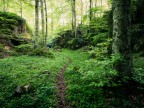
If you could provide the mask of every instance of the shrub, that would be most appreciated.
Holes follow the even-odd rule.
[[[92,47],[92,49],[90,52],[89,50],[90,58],[102,59],[100,60],[107,58],[109,54],[110,51],[108,50],[110,50],[109,47],[111,43],[111,39],[107,39],[109,40],[104,41],[106,42],[98,43],[96,47]]]
[[[18,52],[20,54],[29,54],[33,49],[32,45],[28,44],[22,44],[20,45],[15,47],[16,52]]]
[[[108,34],[106,33],[101,33],[93,37],[93,45],[97,45],[97,44],[102,42],[106,40],[108,36]]]
[[[30,54],[32,56],[44,56],[50,58],[54,58],[54,54],[51,52],[47,50],[49,49],[45,48],[37,48],[33,50]]]

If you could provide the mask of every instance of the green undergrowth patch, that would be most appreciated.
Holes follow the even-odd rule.
[[[63,55],[58,52],[53,54],[56,56],[52,60],[52,58],[33,56],[27,56],[27,55],[16,57],[11,57],[3,59],[0,60],[0,108],[52,108],[56,107],[56,95],[55,97],[56,91],[55,82],[58,72],[67,61],[67,58]],[[34,89],[34,92],[30,93],[23,94],[20,96],[13,96],[15,90],[17,86],[22,86],[25,85],[32,85]]]
[[[89,59],[89,55],[86,53],[78,51],[76,51],[68,55],[71,57],[73,61],[72,63],[65,74],[66,79],[67,83],[67,99],[71,106],[71,107],[76,108],[122,108],[131,107],[138,108],[142,106],[142,100],[143,96],[142,93],[137,93],[142,90],[138,89],[143,89],[141,85],[140,88],[132,88],[137,86],[128,85],[124,85],[117,79],[118,77],[118,73],[114,68],[114,67],[121,59],[122,58],[117,55],[105,56],[104,57],[102,53],[100,56],[104,59],[100,59],[96,57],[95,59]],[[143,57],[139,57],[134,57],[134,67],[135,71],[133,79],[137,81],[137,82],[144,83],[144,79],[143,74],[144,70],[143,68],[144,66]],[[129,89],[133,91],[134,92],[129,92]],[[134,100],[133,96],[134,96],[136,100]],[[128,89],[129,86],[132,87]]]
[[[143,84],[144,84],[144,57],[139,56],[139,54],[134,54],[133,60],[134,70],[134,77],[133,75],[134,80],[135,80],[140,83]]]
[[[105,99],[103,93],[103,89],[102,87],[106,85],[109,86],[117,86],[112,80],[117,74],[117,73],[113,68],[113,64],[116,60],[115,56],[112,56],[111,59],[106,58],[102,61],[94,59],[87,59],[89,58],[88,54],[86,54],[82,52],[80,52],[77,56],[73,55],[70,56],[73,57],[73,62],[71,66],[68,69],[65,75],[66,75],[67,83],[68,87],[67,94],[67,98],[69,102],[70,102],[72,107],[79,108],[100,108],[105,108],[107,104],[105,104]]]

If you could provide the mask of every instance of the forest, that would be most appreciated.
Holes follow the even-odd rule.
[[[144,108],[144,0],[0,0],[0,108]]]

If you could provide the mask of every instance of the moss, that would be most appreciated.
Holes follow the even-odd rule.
[[[3,17],[7,19],[11,19],[15,20],[19,22],[19,24],[25,24],[26,22],[26,20],[17,15],[13,13],[7,12],[0,12],[0,17]]]

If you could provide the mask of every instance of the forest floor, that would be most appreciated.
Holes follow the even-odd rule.
[[[35,56],[30,56],[24,55],[16,57],[9,57],[4,59],[0,59],[0,108],[71,108],[69,107],[78,108],[94,108],[103,106],[103,108],[107,108],[108,107],[106,103],[117,105],[116,108],[126,108],[129,107],[140,108],[144,105],[144,101],[142,101],[144,96],[142,95],[144,90],[139,94],[132,94],[132,102],[126,99],[124,100],[125,96],[124,94],[130,91],[122,93],[116,91],[116,96],[120,94],[120,98],[114,98],[115,94],[111,94],[113,93],[107,89],[103,93],[103,88],[99,87],[95,87],[98,82],[96,84],[95,81],[105,81],[104,71],[105,72],[113,71],[108,68],[103,68],[103,64],[106,67],[109,63],[109,61],[105,61],[99,62],[89,58],[89,54],[80,50],[76,50],[74,51],[66,49],[62,49],[62,52],[54,51],[55,58],[51,59],[51,58]],[[134,56],[134,66],[137,73],[138,78],[136,80],[141,81],[141,83],[144,83],[144,73],[143,75],[144,69],[144,57]],[[24,86],[26,85],[32,85],[34,88],[34,92],[24,94],[19,97],[12,97],[12,95],[17,86]],[[108,94],[108,98],[105,98],[103,94]],[[119,90],[120,89],[115,88],[114,91]],[[140,90],[144,88],[140,86]],[[134,105],[130,103],[135,102]],[[118,106],[122,105],[123,102],[123,107]],[[141,103],[142,105],[138,104]]]

